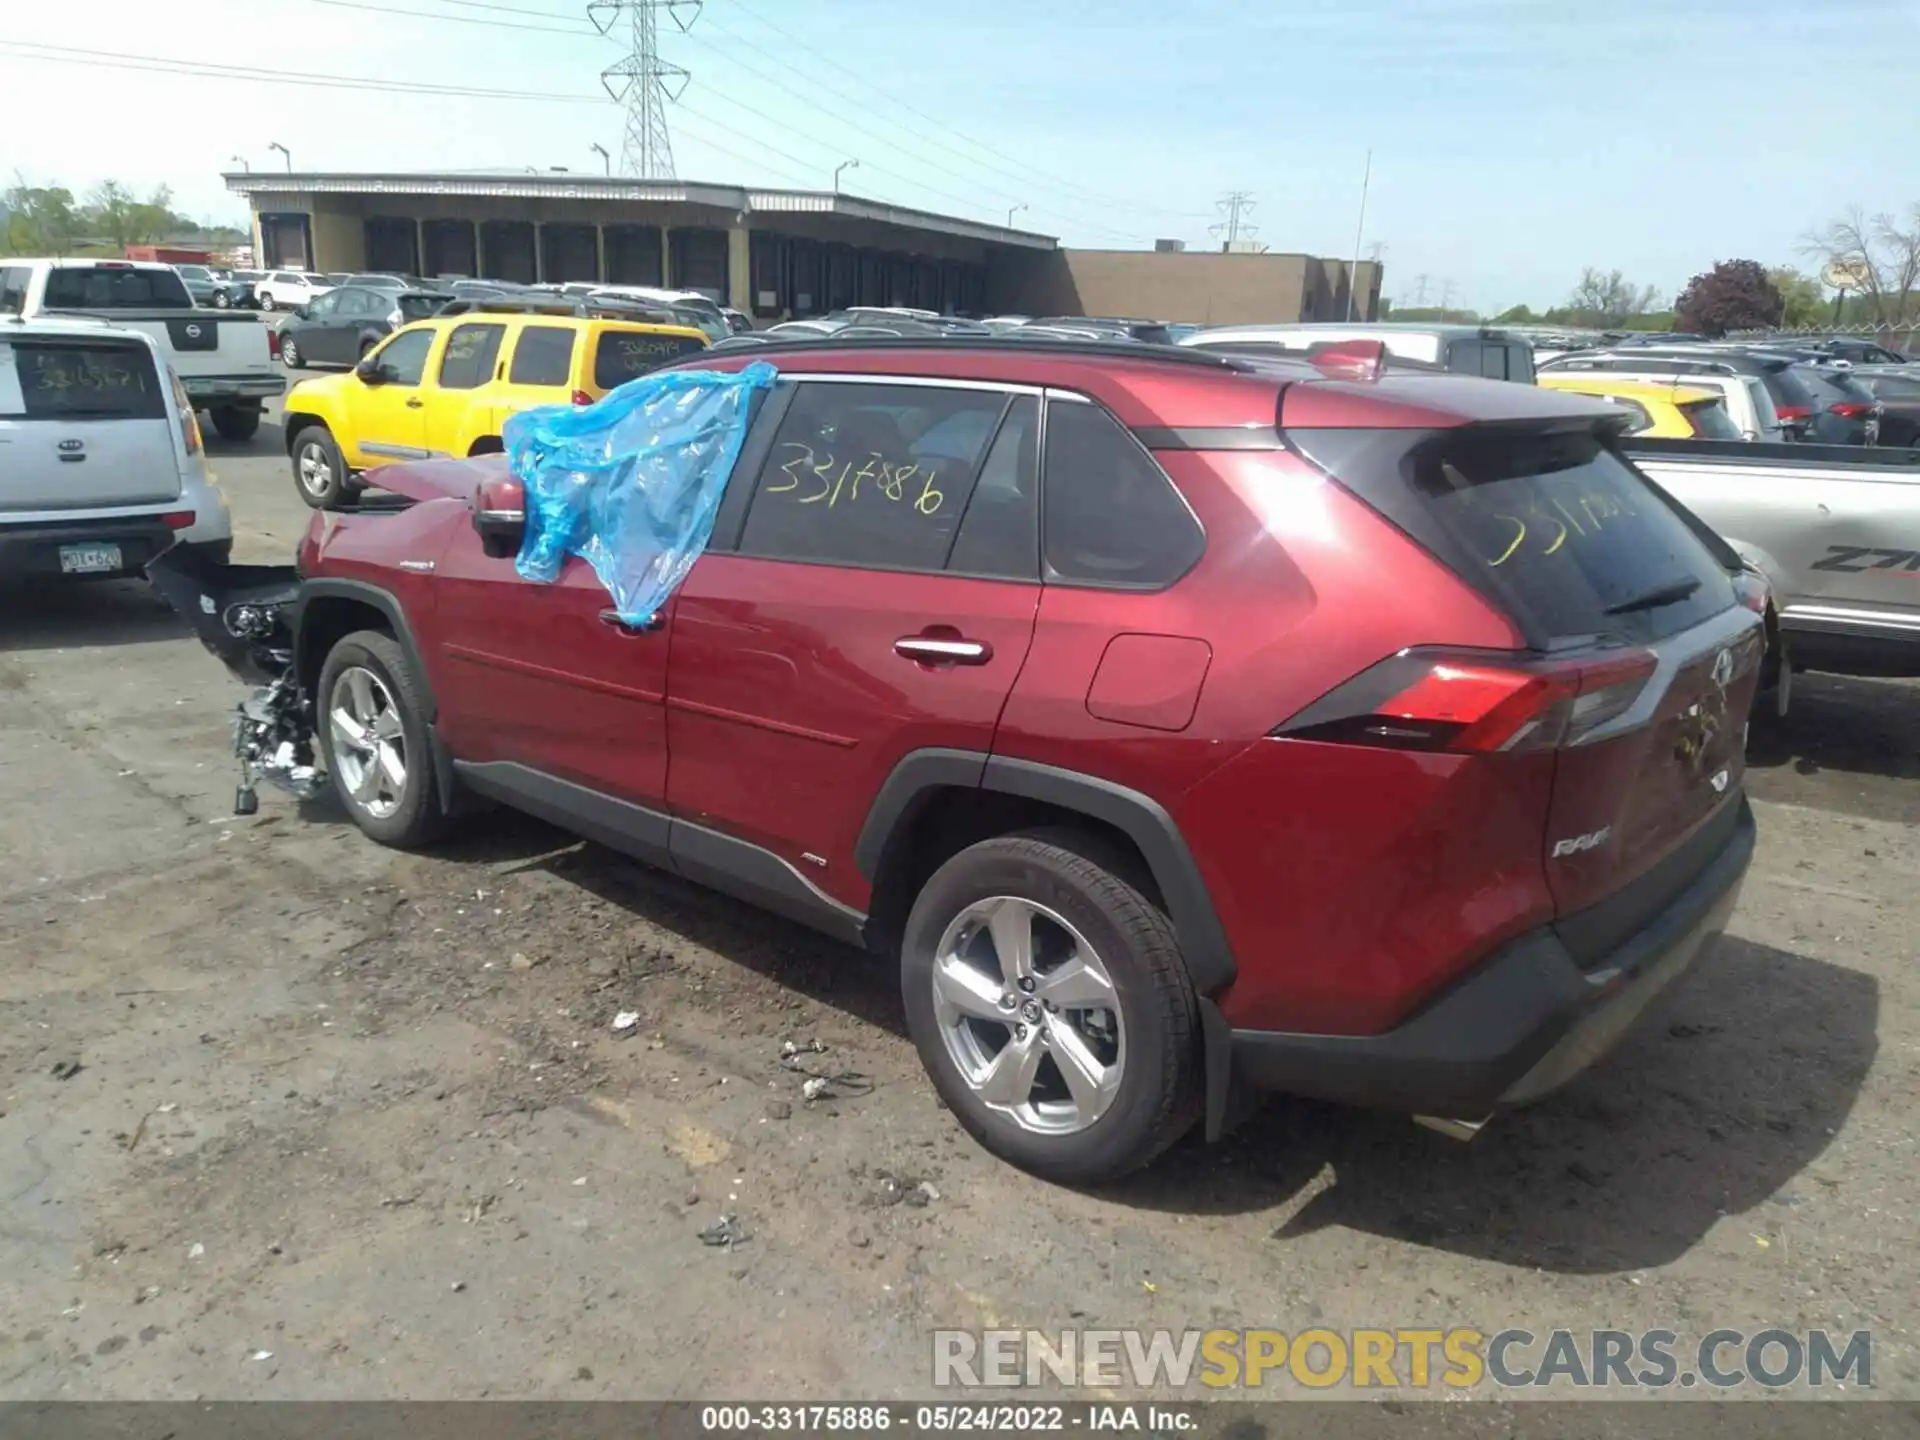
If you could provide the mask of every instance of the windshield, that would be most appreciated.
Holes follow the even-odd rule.
[[[193,302],[180,276],[171,268],[57,266],[48,273],[43,304],[48,309],[128,310],[162,308],[193,309]]]
[[[434,314],[453,297],[445,294],[402,294],[395,298],[404,320],[408,322],[426,318]]]

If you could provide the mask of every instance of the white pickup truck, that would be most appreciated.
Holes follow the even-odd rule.
[[[1766,575],[1772,589],[1779,637],[1793,669],[1863,676],[1920,676],[1920,449],[1635,438],[1624,439],[1622,449],[1636,465]]]
[[[182,382],[194,409],[205,411],[222,438],[242,442],[257,433],[266,399],[284,393],[287,381],[274,361],[277,345],[269,328],[254,314],[195,308],[184,282],[170,265],[148,262],[90,259],[8,259],[0,260],[0,324],[9,317],[91,321],[149,334]]]

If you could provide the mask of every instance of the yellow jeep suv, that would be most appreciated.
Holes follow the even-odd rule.
[[[483,301],[479,306],[417,322],[398,329],[348,373],[301,380],[286,395],[284,429],[297,489],[309,506],[334,507],[360,488],[358,473],[400,461],[462,457],[500,450],[503,420],[515,411],[539,405],[594,402],[619,384],[708,346],[708,338],[696,328],[609,317],[600,312]]]

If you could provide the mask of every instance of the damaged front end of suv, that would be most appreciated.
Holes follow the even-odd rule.
[[[315,757],[313,708],[296,675],[292,620],[301,582],[293,566],[221,565],[177,545],[154,560],[147,569],[150,582],[193,627],[199,640],[235,677],[251,687],[233,714],[233,750],[241,766],[234,813],[248,816],[258,810],[256,786],[261,779],[302,800],[315,796],[326,783]]]

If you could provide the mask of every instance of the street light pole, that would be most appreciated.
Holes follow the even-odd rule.
[[[290,151],[283,145],[277,142],[270,142],[268,148],[273,151],[277,151],[283,155],[287,172],[291,174],[291,160]]]
[[[610,154],[607,149],[595,141],[590,145],[590,149],[602,158],[606,175],[610,178],[611,170]]]
[[[1353,314],[1354,292],[1358,278],[1358,268],[1364,229],[1371,168],[1371,150],[1369,147],[1366,158],[1352,266],[1349,273],[1346,319],[1350,324]]]
[[[840,177],[843,171],[850,168],[858,168],[860,163],[857,159],[849,159],[836,166],[834,170],[832,188],[834,193],[838,194],[840,190]]]
[[[1014,222],[1014,215],[1029,208],[1027,204],[1023,202],[1009,208],[1007,222],[1007,228],[1011,229]]]
[[[249,161],[243,156],[239,155],[230,156],[230,163],[238,163],[243,166],[243,170],[249,173],[251,169]]]

